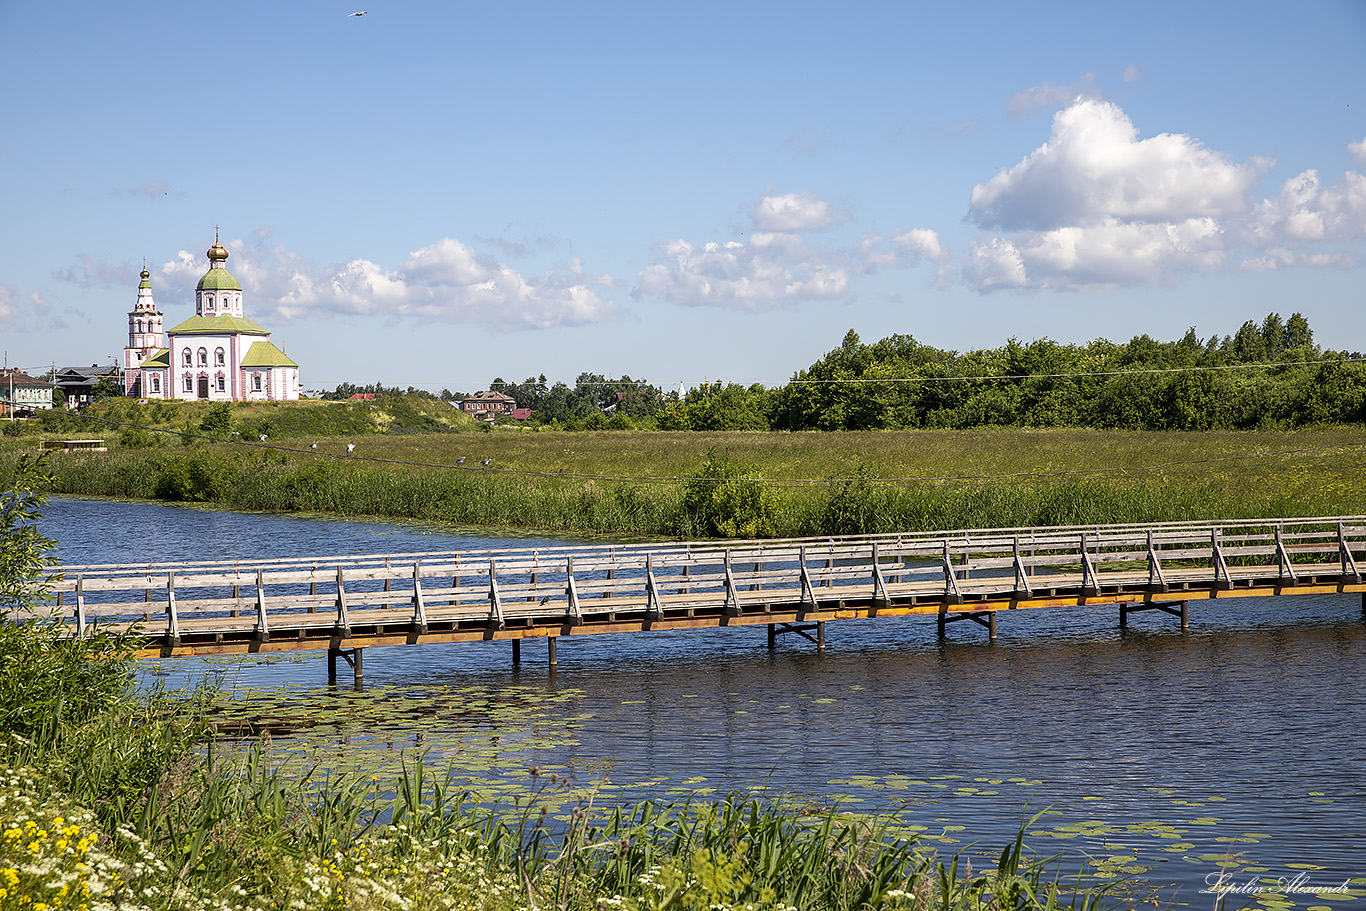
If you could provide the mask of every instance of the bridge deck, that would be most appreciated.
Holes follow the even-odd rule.
[[[59,566],[53,587],[58,615],[79,636],[97,625],[138,632],[142,657],[370,647],[393,644],[556,637],[597,633],[776,624],[927,614],[946,619],[987,616],[1005,610],[1072,605],[1158,605],[1209,598],[1366,591],[1359,568],[1366,555],[1366,516],[1228,522],[985,530],[775,541],[703,542],[325,557],[241,565],[227,562]]]

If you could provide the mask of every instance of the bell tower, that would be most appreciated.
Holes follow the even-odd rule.
[[[150,274],[144,267],[141,272],[137,299],[133,310],[128,313],[128,343],[123,352],[124,395],[141,395],[139,365],[154,352],[165,346],[163,330],[163,315],[156,307],[150,283]]]

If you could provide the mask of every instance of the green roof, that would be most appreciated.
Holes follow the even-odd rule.
[[[244,368],[279,367],[298,367],[297,363],[288,358],[281,350],[268,341],[259,341],[252,344],[243,358],[240,366]]]
[[[200,280],[197,286],[197,291],[210,290],[228,290],[241,291],[240,283],[224,268],[211,268]]]
[[[249,319],[227,315],[208,317],[196,315],[169,330],[167,334],[229,334],[238,333],[268,336],[270,332]]]
[[[168,368],[170,364],[170,349],[163,348],[155,351],[144,360],[140,366],[144,368],[154,368],[163,367]]]

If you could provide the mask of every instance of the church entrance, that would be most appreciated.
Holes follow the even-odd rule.
[[[201,399],[207,399],[209,396],[209,378],[206,376],[202,376],[198,378],[198,397]]]

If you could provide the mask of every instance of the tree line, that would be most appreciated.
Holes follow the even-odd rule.
[[[531,412],[530,423],[563,429],[734,430],[846,430],[1003,427],[1078,427],[1138,430],[1269,429],[1366,422],[1366,372],[1359,353],[1321,349],[1305,316],[1271,313],[1259,322],[1248,320],[1233,334],[1200,338],[1193,327],[1178,341],[1158,341],[1143,333],[1122,344],[1100,339],[1082,345],[1062,344],[1046,338],[1027,343],[1012,339],[999,348],[959,352],[926,345],[909,335],[894,335],[868,345],[851,329],[837,347],[778,387],[709,382],[681,394],[626,376],[580,373],[573,385],[547,382],[545,374],[514,383],[497,376],[489,385]],[[345,398],[359,390],[402,395],[403,389],[343,384],[328,398]],[[406,392],[458,403],[469,395],[443,390],[439,396],[410,388]]]

